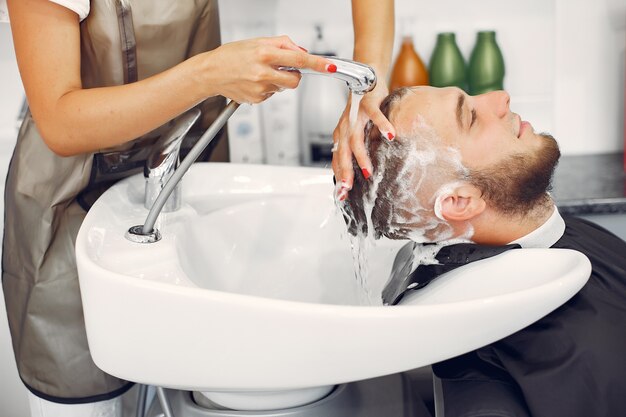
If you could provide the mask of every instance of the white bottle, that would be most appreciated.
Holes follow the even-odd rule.
[[[265,162],[261,110],[258,105],[241,104],[237,110],[230,118],[227,124],[229,143],[229,153],[230,161],[234,163],[240,163],[261,164]],[[232,25],[231,30],[224,33],[223,40],[228,41],[243,39],[259,36],[263,33],[264,27],[262,23],[257,22],[253,22],[248,25]]]
[[[281,165],[296,166],[300,164],[300,146],[298,138],[298,90],[287,90],[275,94],[260,105],[263,122],[263,137],[265,148],[266,163],[272,165]]]
[[[230,151],[230,161],[234,163],[243,163],[260,164],[264,163],[264,154],[260,112],[259,106],[255,105],[241,104],[237,110],[231,117],[228,122],[229,147]]]
[[[349,91],[345,82],[331,77],[311,74],[302,77],[300,88],[300,104],[299,109],[300,131],[300,141],[302,148],[302,164],[309,166],[329,166],[332,158],[332,135],[346,104]],[[323,38],[322,26],[316,25],[317,38],[310,53],[329,56],[337,55],[326,44]]]

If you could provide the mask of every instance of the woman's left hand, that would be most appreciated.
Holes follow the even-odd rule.
[[[379,106],[388,93],[388,89],[385,81],[379,81],[372,91],[364,95],[360,103],[357,117],[354,126],[350,126],[350,113],[351,101],[349,100],[336,128],[333,133],[334,151],[332,161],[332,166],[338,186],[337,199],[344,200],[347,196],[349,191],[352,187],[354,177],[353,156],[361,170],[363,176],[368,180],[372,173],[372,165],[365,146],[364,130],[369,120],[373,122],[387,140],[392,140],[395,136],[395,129],[380,110]]]

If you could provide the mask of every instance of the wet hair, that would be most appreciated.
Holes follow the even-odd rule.
[[[354,174],[353,187],[345,201],[343,209],[349,232],[354,235],[368,233],[368,212],[371,208],[370,222],[376,240],[383,236],[392,239],[409,239],[414,231],[424,225],[415,220],[432,218],[434,214],[413,201],[407,202],[407,192],[419,193],[417,188],[425,175],[447,181],[465,181],[477,186],[488,205],[503,215],[524,217],[531,214],[535,208],[550,203],[549,191],[553,174],[560,155],[558,145],[552,136],[545,134],[540,135],[545,139],[541,150],[533,154],[519,154],[513,155],[493,166],[481,169],[467,169],[448,163],[450,148],[446,151],[428,144],[435,139],[419,129],[408,136],[398,135],[393,142],[388,142],[375,125],[369,122],[365,129],[365,145],[373,166],[372,178],[365,180],[357,163],[353,160]],[[409,163],[409,157],[429,146],[439,156],[430,163],[437,165],[434,173],[424,165]],[[408,87],[394,90],[380,105],[381,112],[390,120],[395,104],[412,90]],[[431,231],[444,224],[439,218],[437,224],[430,223]]]
[[[395,204],[396,198],[400,193],[401,183],[397,178],[403,170],[406,160],[405,156],[411,152],[408,139],[397,135],[392,144],[387,142],[378,128],[370,121],[365,128],[365,145],[372,163],[372,178],[368,180],[364,178],[357,163],[353,160],[354,173],[353,187],[345,201],[344,210],[349,232],[354,235],[368,233],[368,223],[365,205],[369,195],[374,201],[371,214],[371,218],[375,239],[385,236],[394,239],[406,239],[409,230],[404,227],[394,227],[396,216],[400,210]],[[396,89],[383,100],[380,106],[381,112],[389,119],[395,103],[402,99],[411,89],[406,87]],[[389,146],[395,147],[394,152],[389,152]],[[371,191],[376,191],[376,196],[370,196]],[[375,182],[377,190],[372,190]]]

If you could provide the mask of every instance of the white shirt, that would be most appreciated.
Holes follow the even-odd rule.
[[[563,235],[565,230],[565,223],[556,206],[554,206],[553,212],[546,222],[536,229],[528,234],[510,243],[516,243],[525,248],[548,248],[555,244]]]
[[[86,18],[89,13],[90,9],[90,0],[48,0],[74,11],[78,15],[81,21]],[[0,0],[0,22],[8,22],[9,20],[7,9],[6,0]]]

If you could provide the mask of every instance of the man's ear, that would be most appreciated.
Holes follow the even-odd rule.
[[[449,191],[439,197],[436,203],[439,206],[440,214],[446,221],[467,221],[472,219],[481,214],[486,209],[486,203],[482,196],[482,192],[476,187],[467,183],[460,183]]]

